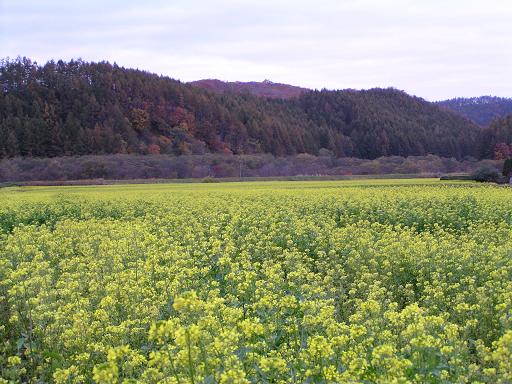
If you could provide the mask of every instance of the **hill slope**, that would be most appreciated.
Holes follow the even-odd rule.
[[[462,115],[482,126],[487,126],[493,119],[500,118],[512,113],[512,98],[504,98],[488,96],[481,96],[483,97],[467,98],[458,98],[437,102],[438,105],[445,107]]]
[[[199,154],[207,152],[226,153],[271,153],[278,156],[305,153],[317,154],[322,148],[332,151],[335,155],[368,158],[390,155],[424,155],[428,153],[457,158],[475,154],[480,128],[460,116],[423,100],[393,89],[376,89],[364,91],[310,91],[289,100],[258,97],[250,94],[230,92],[220,94],[164,77],[107,63],[87,63],[82,61],[52,62],[39,66],[26,59],[0,62],[0,138],[0,157],[25,156],[45,157],[86,154],[137,153]]]
[[[262,97],[287,99],[300,96],[304,93],[309,91],[309,89],[299,87],[286,84],[276,83],[266,80],[262,82],[226,82],[215,79],[205,79],[196,81],[188,83],[218,93],[232,92],[239,93],[247,93]]]
[[[510,151],[512,151],[512,114],[494,120],[489,126],[482,130],[481,139],[479,145],[482,156],[489,157],[493,157],[495,148],[499,144],[505,144],[510,147]],[[512,154],[512,152],[508,154]]]

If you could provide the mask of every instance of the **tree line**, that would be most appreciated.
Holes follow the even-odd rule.
[[[337,158],[323,151],[320,156],[305,154],[283,157],[276,157],[270,154],[236,155],[215,154],[174,156],[170,155],[131,155],[127,154],[105,155],[92,155],[48,158],[20,157],[0,160],[0,182],[54,181],[59,182],[96,179],[113,180],[156,179],[185,179],[192,178],[212,181],[217,178],[234,178],[245,179],[253,177],[324,176],[341,176],[393,174],[417,174],[440,175],[466,173],[471,173],[479,169],[491,169],[496,173],[503,168],[503,160],[485,160],[467,159],[459,161],[453,158],[444,158],[433,155],[404,157],[396,156],[381,157],[373,160],[354,158]]]

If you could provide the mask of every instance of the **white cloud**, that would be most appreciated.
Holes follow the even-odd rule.
[[[39,60],[79,57],[89,60],[109,60],[127,66],[150,70],[184,80],[215,77],[227,80],[261,80],[267,78],[277,81],[317,88],[367,88],[375,86],[393,86],[429,99],[486,94],[512,96],[512,79],[507,75],[512,61],[512,3],[502,0],[338,0],[322,0],[315,2],[299,0],[266,0],[238,1],[234,0],[110,1],[95,0],[68,2],[57,0],[44,1],[0,0],[0,56],[24,55]]]

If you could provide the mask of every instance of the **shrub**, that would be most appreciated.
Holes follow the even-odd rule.
[[[213,177],[207,176],[208,177],[204,177],[201,181],[203,183],[217,183],[220,181],[218,180],[217,179]]]
[[[471,178],[476,181],[481,182],[496,182],[499,180],[500,176],[499,172],[493,167],[481,167],[476,170],[471,174]]]

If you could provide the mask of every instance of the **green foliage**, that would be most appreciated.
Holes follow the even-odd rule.
[[[122,383],[509,383],[512,379],[512,190],[472,183],[425,180],[370,180],[366,181],[236,183],[81,187],[3,188],[0,195],[0,382]]]

